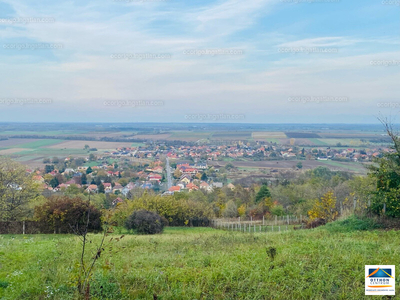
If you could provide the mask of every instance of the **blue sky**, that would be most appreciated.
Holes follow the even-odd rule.
[[[112,1],[35,1],[7,0],[0,3],[0,121],[23,121],[184,122],[196,120],[196,115],[212,115],[241,116],[240,122],[257,123],[374,123],[378,114],[397,115],[400,110],[400,0],[303,1],[287,0],[208,1],[142,0]],[[1,103],[1,99],[52,99],[52,103],[22,105]],[[186,55],[187,50],[203,51],[221,49],[242,53],[222,55]],[[104,101],[146,101],[143,106],[105,106]],[[15,45],[62,45],[61,49],[15,49]],[[5,22],[15,18],[52,18],[53,22]],[[142,54],[166,55],[170,58],[137,59],[132,57]],[[112,59],[113,54],[129,55],[130,59]],[[161,101],[164,105],[151,105],[152,101]],[[314,99],[328,99],[317,103]],[[216,120],[202,118],[204,122]]]

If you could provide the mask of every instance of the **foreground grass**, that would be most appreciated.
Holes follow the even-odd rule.
[[[152,299],[156,296],[161,299],[368,299],[364,294],[364,264],[395,264],[398,271],[400,256],[400,237],[397,231],[362,231],[350,230],[347,222],[310,230],[301,230],[277,233],[250,233],[229,232],[207,228],[168,228],[163,235],[147,236],[127,235],[119,241],[115,239],[118,235],[110,242],[108,237],[104,252],[98,262],[91,288],[92,299]],[[76,271],[79,254],[79,242],[77,237],[68,235],[2,235],[0,239],[0,299],[77,299],[75,284]],[[277,253],[274,260],[268,256],[266,250],[273,246]],[[101,236],[91,235],[94,242],[99,240]],[[397,287],[400,277],[396,276]]]

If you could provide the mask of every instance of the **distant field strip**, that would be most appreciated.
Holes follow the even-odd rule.
[[[255,139],[286,139],[287,137],[285,133],[283,132],[252,132],[252,138]]]
[[[51,139],[42,139],[44,140],[39,140],[23,144],[18,145],[19,148],[33,148],[31,149],[39,148],[47,146],[59,144],[63,142],[63,140]]]
[[[9,155],[19,153],[23,151],[27,153],[33,151],[33,149],[29,150],[28,150],[24,148],[9,148],[11,149],[0,150],[0,155]]]
[[[47,147],[50,149],[83,149],[87,144],[90,148],[105,149],[115,149],[119,147],[131,147],[132,143],[126,142],[115,142],[93,141],[77,141],[73,140],[75,141],[66,141]]]

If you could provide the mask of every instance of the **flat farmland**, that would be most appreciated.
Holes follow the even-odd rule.
[[[24,144],[38,141],[38,139],[10,139],[6,140],[1,140],[0,143],[0,148],[7,148],[16,147],[16,146]]]
[[[131,147],[133,143],[127,142],[116,142],[94,141],[78,141],[72,140],[74,141],[65,141],[61,143],[54,145],[49,146],[46,148],[53,149],[82,149],[87,145],[91,148],[96,148],[100,150],[108,150],[115,149],[119,147]]]
[[[0,150],[0,155],[10,155],[21,152],[26,151],[28,150],[24,148],[8,148],[10,149],[6,149]]]
[[[294,169],[297,163],[301,162],[303,166],[302,170],[313,169],[320,166],[326,167],[334,171],[344,171],[357,173],[361,174],[365,174],[367,171],[361,163],[351,162],[322,161],[314,160],[289,160],[285,161],[230,161],[234,166],[239,168],[243,170],[256,169]],[[224,166],[229,162],[219,161],[211,161],[207,163],[210,165],[220,165]]]
[[[232,131],[234,132],[229,131],[226,131],[222,132],[216,132],[212,134],[211,139],[214,140],[247,140],[252,139],[252,132],[238,131]]]
[[[63,140],[51,139],[44,139],[42,140],[38,140],[29,142],[19,145],[20,148],[30,148],[35,149],[52,145],[62,144]]]
[[[270,132],[264,131],[266,132],[252,132],[252,138],[256,140],[262,140],[279,139],[286,139],[287,137],[285,133],[283,132]]]
[[[196,132],[190,131],[176,131],[172,133],[168,139],[171,140],[178,140],[191,141],[195,141],[203,139],[207,139],[210,138],[211,132],[200,132],[194,131]]]
[[[75,131],[61,130],[59,131],[0,131],[0,136],[6,136],[25,135],[29,136],[32,135],[45,135],[49,136],[68,135],[76,135],[81,134],[86,132],[82,131]]]
[[[154,140],[174,140],[172,137],[171,139],[172,134],[170,133],[166,133],[164,134],[139,134],[132,137],[132,138],[137,139]],[[174,138],[176,139],[178,138]]]

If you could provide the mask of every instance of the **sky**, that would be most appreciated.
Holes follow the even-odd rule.
[[[400,0],[223,0],[217,1],[201,0],[94,0],[60,1],[40,0],[36,1],[6,0],[0,2],[0,122],[179,122],[290,123],[377,123],[377,115],[396,116],[400,111]]]

